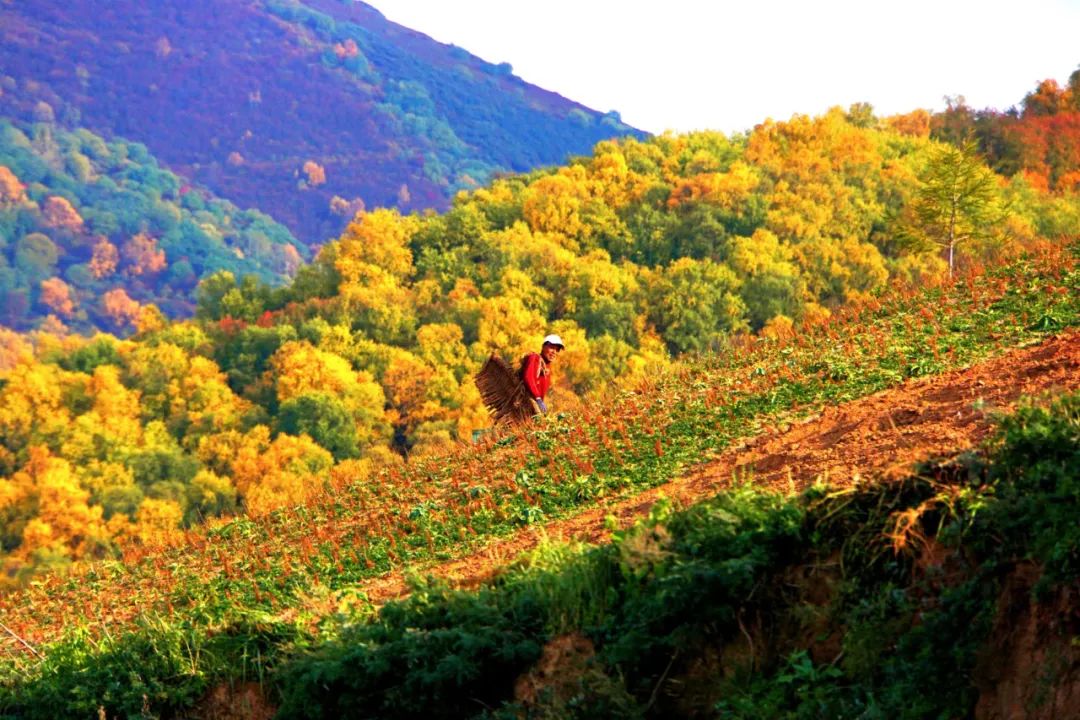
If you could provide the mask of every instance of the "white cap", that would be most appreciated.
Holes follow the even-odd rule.
[[[550,334],[543,339],[543,345],[551,344],[565,350],[565,346],[559,335],[555,334]]]

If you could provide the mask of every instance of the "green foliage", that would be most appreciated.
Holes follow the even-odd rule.
[[[88,374],[92,374],[95,369],[102,365],[110,365],[121,366],[122,364],[115,340],[109,336],[100,336],[91,342],[57,358],[58,364],[66,370]]]
[[[975,143],[970,141],[959,146],[939,145],[933,149],[920,179],[921,183],[912,206],[914,217],[914,229],[911,235],[915,242],[924,242],[944,248],[948,253],[950,273],[953,269],[955,249],[959,244],[991,237],[1007,214],[1001,206],[995,175],[975,156]]]
[[[41,682],[21,688],[16,698],[5,692],[15,678],[9,675],[0,678],[0,718],[96,717],[101,713],[108,717],[161,717],[192,707],[214,683],[223,680],[262,680],[272,668],[266,662],[271,648],[298,639],[298,630],[267,616],[237,615],[212,636],[196,626],[150,617],[143,620],[139,632],[89,641],[81,632],[51,649],[47,659],[35,669]]]
[[[996,541],[1020,554],[1026,550],[1028,557],[1044,569],[1040,589],[1076,577],[1080,570],[1080,526],[1076,521],[1080,504],[1080,393],[1071,393],[1055,399],[1047,406],[1037,402],[1023,405],[1015,413],[1002,418],[996,439],[995,472],[1011,481],[999,484],[994,502],[990,503],[980,521],[998,529]]]
[[[307,434],[321,446],[331,452],[337,461],[360,456],[355,422],[349,410],[335,397],[322,393],[306,393],[287,400],[280,405],[277,417],[277,425],[280,431],[293,435]]]
[[[293,663],[283,671],[282,692],[284,699],[279,718],[408,718],[423,715],[438,718],[460,718],[475,715],[481,708],[494,706],[509,699],[514,679],[539,658],[541,648],[537,635],[542,629],[540,608],[492,592],[461,593],[434,586],[417,586],[408,601],[386,605],[376,620],[345,631],[340,639]]]

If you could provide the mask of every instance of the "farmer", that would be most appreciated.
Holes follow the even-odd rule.
[[[540,353],[529,353],[523,360],[521,366],[521,378],[540,412],[546,414],[548,410],[544,399],[550,386],[551,378],[550,366],[558,354],[564,349],[564,345],[560,337],[554,333],[543,338],[542,347]]]

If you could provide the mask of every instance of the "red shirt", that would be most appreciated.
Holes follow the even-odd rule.
[[[550,371],[540,355],[535,352],[526,357],[522,378],[529,390],[533,398],[542,399],[544,398],[550,386]]]

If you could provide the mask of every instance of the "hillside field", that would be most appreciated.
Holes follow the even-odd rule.
[[[286,717],[379,716],[512,716],[517,710],[633,717],[688,713],[701,702],[726,717],[779,716],[833,706],[841,715],[873,709],[884,716],[967,713],[988,698],[975,652],[988,639],[1001,593],[1020,582],[1037,587],[1033,601],[1054,604],[1074,581],[1076,494],[1075,327],[1080,314],[1075,245],[1053,245],[931,288],[901,288],[789,338],[762,338],[688,363],[537,425],[444,455],[424,458],[357,484],[340,478],[309,504],[192,530],[171,547],[144,550],[68,577],[50,577],[3,599],[7,660],[0,708],[15,717],[106,714],[184,715],[251,694]],[[373,608],[366,589],[390,570],[482,553],[492,540],[538,529],[601,502],[626,499],[676,477],[709,478],[729,452],[752,459],[731,490],[674,514],[671,500],[660,502],[637,530],[623,525],[651,504],[647,496],[611,524],[596,550],[544,543],[516,569],[464,593],[415,580],[408,599]],[[815,476],[792,469],[790,489],[778,455],[817,458],[798,423],[838,403],[812,423],[833,422],[852,438],[883,431],[881,419],[904,426],[953,402],[956,410],[926,450],[953,457],[915,476],[876,462]],[[962,430],[990,404],[1008,407],[1025,388],[1059,395],[1027,406],[997,431],[986,454],[962,455],[984,433]],[[538,661],[561,644],[568,650],[550,666],[596,658],[566,682],[540,678]],[[795,572],[825,572],[830,590],[822,597],[809,585],[779,580]],[[912,683],[928,683],[923,703],[903,709]],[[754,465],[781,487],[754,487]],[[870,427],[858,423],[862,406],[880,412]],[[530,693],[521,686],[528,680],[551,693]],[[847,628],[841,636],[827,635],[833,621]],[[971,648],[954,658],[947,647]],[[942,686],[944,676],[969,679]]]

